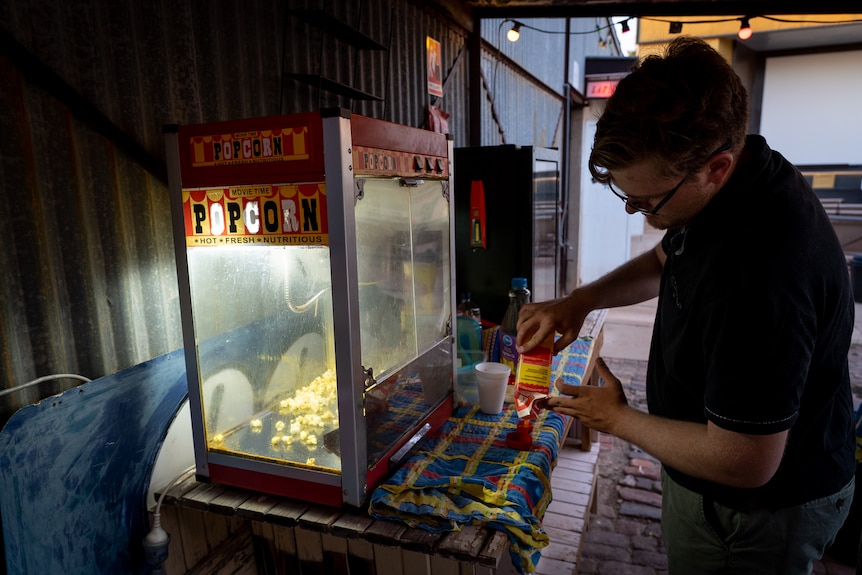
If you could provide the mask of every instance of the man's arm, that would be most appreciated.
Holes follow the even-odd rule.
[[[643,302],[658,295],[661,274],[666,257],[660,243],[655,248],[632,259],[593,282],[581,286],[567,296],[554,300],[524,305],[519,314],[517,344],[520,353],[527,352],[554,332],[562,334],[553,347],[555,354],[575,340],[588,313],[595,309],[618,307]]]
[[[765,484],[777,470],[783,455],[788,431],[765,435],[746,434],[725,430],[710,422],[706,424],[673,420],[645,413],[628,405],[620,381],[612,374],[603,360],[599,359],[596,366],[597,372],[604,382],[604,387],[568,385],[559,380],[556,387],[565,395],[549,399],[548,408],[577,418],[589,428],[608,433],[635,444],[658,459],[662,463],[689,475],[733,487],[752,488]]]

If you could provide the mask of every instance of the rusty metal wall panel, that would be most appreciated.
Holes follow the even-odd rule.
[[[467,36],[464,31],[442,20],[421,3],[397,3],[393,10],[393,22],[389,61],[382,71],[370,74],[380,76],[375,82],[384,88],[385,104],[376,104],[360,109],[360,113],[415,127],[426,127],[426,107],[431,104],[451,114],[448,120],[449,128],[456,145],[466,145],[468,120],[466,113],[468,77]],[[427,91],[426,60],[426,36],[430,36],[441,43],[442,65],[445,85],[443,98],[432,97]]]
[[[339,19],[350,24],[389,50],[359,50],[295,16],[288,15],[288,25],[296,27],[296,33],[286,35],[288,44],[285,51],[285,71],[305,74],[320,74],[378,97],[382,100],[351,100],[292,79],[284,80],[285,113],[332,106],[345,107],[357,113],[415,127],[426,127],[426,106],[432,104],[450,113],[449,130],[457,145],[466,145],[468,120],[466,113],[468,74],[466,50],[467,32],[443,18],[424,2],[385,0],[367,1],[297,0],[290,5],[300,10],[333,9],[339,5]],[[426,72],[426,36],[430,36],[441,43],[443,73],[449,75],[443,98],[432,97],[427,93]]]
[[[542,82],[562,93],[565,52],[565,19],[561,18],[549,19],[545,18],[537,19],[516,19],[522,23],[520,39],[516,42],[511,42],[506,39],[506,34],[513,24],[512,20],[490,19],[482,20],[482,33],[484,38],[509,58],[530,72]]]
[[[130,366],[180,346],[174,263],[166,191],[162,183],[115,150],[62,107],[49,94],[27,87],[13,68],[4,77],[13,79],[19,106],[2,128],[4,148],[17,145],[18,149],[3,154],[2,182],[4,199],[1,215],[9,249],[0,250],[0,264],[5,272],[2,287],[2,357],[4,389],[51,373],[72,373],[94,378]],[[3,397],[9,411],[81,381],[65,379]],[[21,164],[22,170],[15,170],[9,162]],[[6,137],[13,134],[18,136],[15,143]],[[3,106],[9,102],[4,92]]]
[[[561,114],[563,107],[563,97],[544,90],[537,90],[533,81],[503,63],[498,63],[484,52],[482,60],[482,67],[493,97],[496,119],[493,114],[490,106],[482,106],[482,145],[513,144],[517,145],[559,148],[562,144],[562,133]],[[483,86],[483,100],[490,100],[488,92]]]
[[[565,36],[557,33],[543,33],[521,27],[521,39],[514,43],[506,40],[506,32],[512,27],[513,21],[501,19],[482,20],[482,36],[493,48],[483,50],[481,64],[486,82],[483,86],[483,101],[493,102],[495,116],[490,105],[482,107],[482,145],[510,144],[543,147],[560,147],[562,134],[560,116],[563,106],[562,90],[563,86]],[[523,21],[540,30],[564,30],[564,20],[529,19]],[[505,57],[499,60],[495,49]]]
[[[426,124],[426,106],[432,102],[451,114],[448,125],[457,146],[467,143],[467,74],[466,31],[425,3],[411,0],[297,0],[242,3],[209,1],[129,3],[98,0],[86,3],[0,2],[0,105],[5,112],[0,117],[0,220],[6,241],[0,253],[0,426],[17,408],[81,383],[70,377],[3,394],[8,390],[49,374],[78,374],[93,380],[181,347],[175,264],[164,163],[163,126],[308,111],[338,105],[357,113],[418,127]],[[390,48],[378,51],[356,50],[293,15],[295,9],[323,9]],[[349,100],[282,76],[283,72],[322,72],[383,99],[379,101]],[[441,41],[444,73],[453,68],[442,100],[427,95],[425,36]]]
[[[534,29],[522,27],[520,39],[515,43],[506,40],[506,33],[512,26],[512,21],[504,19],[485,19],[481,24],[483,39],[492,47],[482,52],[482,69],[487,81],[487,88],[483,86],[483,101],[493,100],[499,122],[494,118],[490,105],[482,107],[482,145],[512,144],[560,148],[562,144],[563,89],[566,71],[565,54],[565,18],[550,19],[518,19]],[[615,42],[607,42],[602,46],[598,39],[606,39],[611,32],[607,18],[572,18],[570,22],[569,43],[569,82],[577,87],[582,86],[583,67],[586,57],[619,56]],[[505,57],[499,60],[496,49]]]

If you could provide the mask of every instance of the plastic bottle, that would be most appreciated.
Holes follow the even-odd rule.
[[[527,286],[527,279],[522,277],[516,277],[511,279],[511,288],[509,292],[509,304],[503,318],[499,332],[499,356],[500,362],[510,367],[510,379],[506,397],[509,402],[513,401],[515,377],[518,360],[518,353],[516,347],[517,326],[519,311],[523,305],[530,302],[531,293]]]
[[[481,323],[481,314],[479,306],[472,301],[470,292],[464,292],[461,296],[461,300],[457,307],[456,313],[461,316],[470,317]]]
[[[485,353],[482,342],[482,332],[480,308],[472,301],[470,292],[464,292],[461,296],[461,300],[456,310],[457,320],[457,328],[458,358],[463,366],[472,365],[485,360]]]

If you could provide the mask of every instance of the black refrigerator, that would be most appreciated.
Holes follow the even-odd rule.
[[[456,262],[456,298],[469,291],[473,302],[480,307],[482,319],[497,324],[501,323],[508,304],[508,292],[512,277],[527,277],[532,302],[550,300],[560,295],[560,280],[565,277],[565,238],[561,237],[565,209],[561,198],[560,167],[560,150],[527,146],[502,145],[496,146],[456,148],[454,152],[454,183]]]

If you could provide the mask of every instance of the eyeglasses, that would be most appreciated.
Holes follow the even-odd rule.
[[[612,192],[625,203],[627,207],[634,211],[648,215],[656,215],[660,208],[666,204],[674,195],[687,179],[687,175],[675,186],[669,191],[665,193],[663,198],[652,208],[644,208],[637,205],[643,201],[637,199],[633,200],[628,196],[622,192],[614,188],[612,183],[608,180],[608,185]],[[732,141],[729,141],[710,154],[709,158],[715,155],[728,150],[732,147]]]
[[[633,200],[623,193],[614,188],[610,180],[608,183],[610,190],[620,199],[625,203],[628,208],[634,211],[648,215],[656,215],[660,208],[667,203],[684,183],[687,177],[683,177],[678,184],[669,191],[665,193],[663,198],[653,208],[644,208],[637,204],[643,201],[637,199]]]

